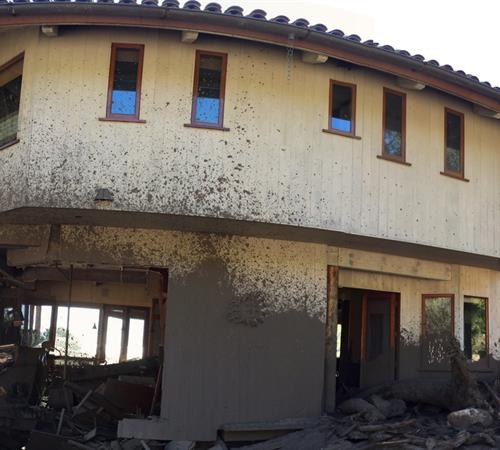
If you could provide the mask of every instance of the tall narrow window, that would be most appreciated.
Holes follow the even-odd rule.
[[[212,128],[223,128],[223,123],[224,102],[227,59],[227,55],[219,53],[201,51],[197,51],[196,56],[191,125]]]
[[[450,340],[454,335],[454,299],[453,295],[424,295],[422,298],[422,335],[421,350],[422,364],[423,368],[439,370],[449,368],[449,357],[448,359]]]
[[[328,131],[351,136],[355,136],[355,113],[356,91],[356,85],[330,80],[330,106]]]
[[[17,136],[19,109],[20,103],[23,63],[23,54],[0,66],[0,149],[18,141]]]
[[[463,114],[449,109],[445,109],[445,151],[444,174],[451,174],[460,177],[464,177],[464,118]]]
[[[463,329],[464,333],[464,353],[467,359],[472,362],[487,361],[488,353],[488,301],[486,298],[464,297]]]
[[[144,47],[143,45],[123,44],[112,44],[107,109],[106,119],[129,121],[139,121],[140,105],[140,98]]]
[[[405,140],[406,118],[406,94],[394,91],[384,88],[383,111],[383,140],[382,157],[402,162],[405,162]]]

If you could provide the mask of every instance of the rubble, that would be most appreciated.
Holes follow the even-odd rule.
[[[104,366],[71,367],[66,381],[48,368],[42,350],[35,352],[15,346],[0,349],[0,449],[19,450],[24,444],[27,450],[181,450],[358,450],[380,449],[432,450],[500,448],[500,380],[477,382],[468,369],[466,361],[456,348],[451,354],[452,368],[450,380],[434,383],[409,381],[389,387],[383,386],[340,401],[335,414],[316,418],[284,419],[274,422],[261,422],[221,425],[221,435],[215,442],[199,443],[192,441],[163,441],[117,438],[117,423],[124,418],[146,419],[155,413],[158,383],[161,367],[157,360],[148,359]],[[265,431],[270,439],[259,442],[236,442],[225,438],[243,431],[248,432],[247,437],[253,433]],[[439,399],[427,397],[430,392],[435,392],[440,389]],[[29,370],[29,374],[22,374],[21,361]]]

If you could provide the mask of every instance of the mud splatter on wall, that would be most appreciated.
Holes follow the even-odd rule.
[[[236,304],[242,308],[250,310],[258,304],[259,311],[265,316],[291,310],[304,311],[309,315],[324,320],[326,301],[326,245],[311,244],[256,238],[170,231],[77,226],[62,226],[60,260],[67,262],[79,261],[96,264],[156,266],[167,267],[173,280],[181,282],[210,258],[221,261],[228,275]]]
[[[500,256],[500,240],[494,238],[500,220],[497,197],[499,154],[496,145],[500,138],[498,123],[474,114],[468,104],[430,90],[408,92],[407,157],[412,166],[398,166],[379,159],[383,86],[399,89],[394,78],[355,67],[347,69],[330,62],[319,65],[303,64],[297,54],[293,67],[293,77],[288,81],[286,52],[281,48],[203,34],[194,45],[181,44],[178,32],[116,28],[66,27],[58,38],[40,37],[37,29],[3,32],[0,59],[13,56],[10,49],[26,50],[19,136],[21,145],[0,153],[0,176],[13,182],[0,192],[0,211],[17,206],[96,209],[94,198],[97,187],[111,190],[115,198],[109,210],[230,218],[324,229],[423,244],[494,256]],[[132,42],[145,44],[141,107],[143,124],[98,121],[105,114],[111,42]],[[193,129],[184,126],[190,119],[195,49],[203,49],[229,53],[224,124],[230,131]],[[447,106],[465,113],[467,160],[466,175],[472,182],[459,183],[438,174],[442,170],[443,108]],[[362,139],[350,139],[321,132],[328,122],[329,79],[357,84],[356,128]],[[474,214],[462,215],[474,204]]]

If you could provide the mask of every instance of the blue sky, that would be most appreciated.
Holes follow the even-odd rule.
[[[407,0],[273,0],[224,0],[218,2],[225,8],[236,4],[245,8],[246,13],[258,8],[268,12],[268,18],[281,14],[287,15],[291,20],[300,17],[308,19],[311,23],[324,23],[329,29],[338,28],[349,34],[358,34],[364,39],[373,39],[382,44],[388,44],[396,48],[422,54],[428,59],[436,59],[442,64],[451,64],[455,70],[461,69],[495,85],[500,87],[500,60],[497,42],[498,18],[500,14],[500,0],[481,0],[476,2],[451,0],[421,0],[417,2],[411,2]]]

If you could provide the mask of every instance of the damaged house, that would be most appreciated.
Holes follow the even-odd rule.
[[[318,25],[284,17],[268,18],[262,9],[246,14],[237,6],[222,11],[218,4],[153,0],[89,1],[0,0],[0,295],[2,319],[0,358],[0,420],[3,428],[30,430],[51,408],[38,408],[42,401],[66,408],[84,408],[88,380],[108,377],[103,389],[87,394],[118,422],[118,438],[212,441],[223,431],[229,439],[251,440],[252,431],[245,423],[316,417],[335,408],[337,394],[400,380],[444,378],[450,369],[444,348],[449,335],[460,341],[471,372],[480,375],[498,375],[500,352],[500,89],[446,65]],[[138,375],[149,380],[146,384],[133,383]]]

